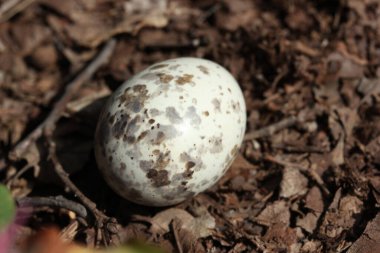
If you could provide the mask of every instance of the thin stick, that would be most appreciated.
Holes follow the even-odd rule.
[[[93,202],[83,194],[71,180],[68,174],[63,168],[57,157],[56,152],[56,146],[54,142],[50,139],[48,140],[49,144],[49,154],[50,158],[53,163],[55,171],[59,177],[63,182],[81,201],[94,215],[97,218],[104,219],[109,219],[109,218],[96,208],[96,204]]]
[[[174,224],[175,220],[173,219],[171,223],[170,223],[172,231],[173,231],[174,238],[176,243],[177,248],[179,253],[183,253],[183,248],[181,243],[179,237],[178,233],[177,228]]]
[[[244,138],[244,141],[254,140],[255,139],[270,136],[277,132],[281,130],[295,125],[301,123],[311,120],[315,119],[315,112],[310,112],[302,111],[297,115],[299,116],[293,116],[293,115],[280,121],[268,126],[251,132],[246,134]]]
[[[67,199],[62,196],[53,196],[51,197],[27,197],[21,198],[16,200],[18,206],[23,207],[36,207],[47,206],[60,208],[64,208],[66,209],[74,212],[79,216],[83,218],[87,218],[87,211],[85,207],[79,203],[72,201]]]
[[[244,140],[246,141],[255,139],[265,137],[272,135],[276,132],[278,131],[294,125],[298,122],[298,118],[294,116],[290,116],[290,117],[284,119],[278,122],[271,125],[249,133],[245,135]]]
[[[23,157],[32,143],[34,142],[44,134],[50,135],[54,131],[55,125],[65,109],[65,107],[68,102],[84,83],[91,78],[91,77],[98,69],[102,65],[107,62],[112,53],[116,43],[115,39],[110,39],[101,51],[77,76],[77,77],[68,84],[63,95],[57,102],[54,106],[53,110],[49,114],[45,120],[39,125],[25,138],[15,146],[9,155],[10,159],[17,160]]]
[[[119,232],[120,227],[116,220],[116,219],[107,216],[101,211],[97,209],[96,204],[83,194],[77,186],[70,180],[68,173],[64,169],[58,159],[56,152],[56,146],[51,137],[47,137],[48,142],[49,146],[49,156],[53,164],[55,171],[60,178],[63,182],[75,195],[82,202],[85,207],[87,207],[94,216],[96,221],[97,233],[103,240],[104,245],[109,245],[105,238],[109,238],[108,233],[116,234]],[[95,242],[95,246],[99,243],[97,243],[100,239]]]

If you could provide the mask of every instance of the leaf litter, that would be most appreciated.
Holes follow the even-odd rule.
[[[51,223],[58,229],[39,233],[40,238],[56,240],[58,234],[70,245],[84,244],[88,247],[110,246],[139,241],[158,246],[168,252],[347,252],[375,252],[378,248],[378,233],[380,198],[380,120],[379,6],[375,0],[317,1],[296,0],[291,2],[275,1],[164,1],[105,0],[95,1],[47,1],[7,0],[0,13],[0,181],[6,184],[17,201],[27,197],[36,201],[40,196],[51,200],[60,195],[81,205],[85,204],[61,182],[54,169],[57,164],[50,161],[49,148],[43,136],[33,142],[21,160],[14,162],[9,152],[40,124],[53,109],[64,88],[81,68],[95,57],[103,45],[113,38],[117,41],[111,59],[82,84],[79,90],[65,106],[53,130],[58,160],[80,191],[96,205],[97,216],[81,217],[69,209],[46,205],[35,208],[27,223],[20,224],[17,243]],[[247,106],[248,125],[245,140],[237,158],[223,178],[214,187],[190,200],[170,208],[149,208],[130,203],[115,195],[107,186],[96,169],[92,147],[95,123],[105,97],[131,75],[160,60],[187,55],[211,59],[226,67],[238,80],[243,90]],[[104,223],[101,228],[93,221],[101,216],[99,212],[115,218],[116,222]],[[91,204],[84,206],[92,213]]]

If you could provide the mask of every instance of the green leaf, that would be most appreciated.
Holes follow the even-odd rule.
[[[9,191],[5,185],[0,184],[0,231],[2,230],[8,225],[12,222],[15,216],[16,210],[14,201]]]

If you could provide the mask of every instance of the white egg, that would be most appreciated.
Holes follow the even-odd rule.
[[[107,183],[116,193],[133,202],[145,205],[162,206],[176,204],[205,190],[215,184],[228,169],[238,151],[244,135],[246,122],[246,109],[243,94],[237,82],[227,70],[212,61],[196,58],[178,58],[164,61],[151,66],[131,78],[119,87],[109,99],[99,119],[96,134],[95,154],[98,165]]]

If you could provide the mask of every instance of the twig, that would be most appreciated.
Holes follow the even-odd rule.
[[[93,213],[95,217],[104,219],[108,219],[108,217],[101,212],[96,208],[96,204],[86,197],[77,187],[71,180],[69,177],[69,175],[63,168],[57,157],[56,152],[56,146],[54,142],[50,139],[48,140],[49,144],[49,156],[51,160],[53,163],[55,171],[66,186],[76,195],[89,210]]]
[[[272,148],[276,149],[280,149],[290,153],[325,153],[328,151],[324,148],[313,146],[308,146],[298,147],[292,146],[285,144],[272,144]]]
[[[183,253],[183,248],[181,243],[180,240],[177,229],[177,226],[173,225],[175,224],[173,223],[177,221],[174,219],[173,219],[170,224],[171,228],[173,232],[174,237],[178,251],[179,253]]]
[[[107,232],[114,233],[118,233],[118,225],[115,219],[107,216],[104,213],[97,209],[96,204],[83,194],[75,184],[70,180],[68,173],[64,169],[58,159],[56,152],[56,146],[52,139],[53,138],[48,137],[49,151],[49,156],[53,164],[55,171],[59,177],[63,182],[75,195],[83,204],[83,205],[87,207],[94,216],[96,220],[96,226],[100,231],[100,235],[101,233],[103,239],[107,237]],[[107,245],[106,241],[103,242]]]
[[[271,125],[249,133],[245,135],[244,140],[246,141],[255,139],[269,136],[280,130],[284,129],[291,126],[295,125],[298,121],[297,117],[293,116],[284,119],[278,122]]]
[[[97,56],[78,74],[76,78],[69,83],[66,87],[65,91],[61,98],[55,103],[53,110],[49,114],[45,120],[32,131],[29,135],[16,145],[10,153],[9,158],[13,160],[17,160],[23,157],[32,143],[42,136],[44,134],[50,135],[54,131],[55,125],[64,110],[67,103],[76,93],[85,81],[86,82],[97,71],[100,66],[107,62],[112,53],[116,43],[114,39],[108,40],[108,42]]]
[[[83,218],[87,218],[87,211],[85,207],[79,203],[72,201],[67,199],[62,196],[53,196],[51,197],[27,197],[21,198],[16,200],[18,206],[23,207],[37,207],[46,206],[62,208],[75,212],[77,215]]]
[[[316,117],[314,112],[301,111],[298,116],[293,116],[293,115],[280,121],[268,126],[251,132],[246,134],[243,141],[247,141],[256,139],[273,135],[275,133],[281,130],[295,125],[301,123],[311,120]]]

